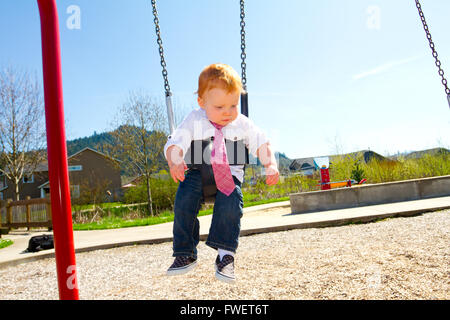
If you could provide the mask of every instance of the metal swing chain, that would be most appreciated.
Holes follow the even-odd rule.
[[[159,51],[161,62],[162,70],[163,68],[162,73],[164,80],[164,86],[166,93],[166,97],[170,96],[171,95],[169,82],[168,79],[168,73],[166,67],[166,63],[164,57],[163,43],[161,37],[158,14],[156,4],[156,0],[151,0],[152,5],[153,9],[154,21],[157,39],[157,42],[159,46]]]
[[[241,20],[240,24],[241,28],[241,66],[242,74],[241,78],[243,89],[243,93],[241,93],[241,113],[247,117],[249,116],[248,103],[247,83],[246,72],[246,51],[245,53],[246,48],[245,17],[245,0],[240,0],[240,16]],[[249,164],[249,151],[247,146],[245,149],[245,164]],[[246,166],[244,166],[244,174],[245,172]]]
[[[241,78],[244,91],[246,91],[247,78],[246,77],[246,61],[245,63],[246,55],[246,46],[245,19],[245,2],[244,0],[240,0],[240,12],[241,10],[240,16],[241,20],[240,24],[241,28],[241,57],[242,63],[241,61],[242,79]]]
[[[438,58],[438,54],[435,48],[435,44],[432,40],[431,34],[428,26],[423,12],[419,0],[415,0],[416,4],[424,29],[426,33],[426,36],[429,42],[430,47],[432,51],[432,54],[435,59],[435,63],[439,70],[439,76],[440,74],[442,80],[441,81],[445,88],[445,91],[447,95],[448,102],[450,108],[450,90],[446,79],[444,76],[444,72],[442,68],[441,67],[441,63],[439,59]]]
[[[155,29],[157,38],[157,42],[159,46],[159,51],[161,62],[162,69],[162,73],[164,80],[164,84],[166,99],[166,104],[169,127],[170,133],[173,133],[175,129],[175,124],[173,110],[171,97],[172,95],[168,79],[168,73],[166,67],[166,63],[164,58],[164,54],[163,45],[161,37],[158,14],[156,4],[156,0],[151,0],[152,4],[154,19]]]

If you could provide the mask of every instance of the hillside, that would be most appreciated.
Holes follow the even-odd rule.
[[[415,151],[398,155],[390,157],[395,160],[399,158],[400,157],[402,157],[406,159],[415,159],[420,158],[427,154],[429,155],[448,154],[450,153],[450,150],[449,150],[445,148],[440,147],[436,148],[428,149],[425,150]]]
[[[106,132],[98,134],[95,131],[92,136],[67,141],[67,151],[69,156],[87,147],[88,147],[103,153],[106,151],[105,146],[113,143],[112,133]]]

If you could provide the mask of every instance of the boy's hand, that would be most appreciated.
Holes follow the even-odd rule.
[[[266,176],[266,184],[269,185],[274,185],[278,183],[279,177],[279,172],[276,165],[272,164],[265,168]]]
[[[174,145],[170,147],[169,147],[167,151],[166,157],[168,162],[169,167],[171,176],[175,183],[178,183],[178,181],[184,181],[185,177],[184,173],[188,168],[183,158],[183,154],[182,149]]]
[[[279,178],[279,172],[277,166],[275,157],[270,145],[271,144],[267,142],[259,147],[257,151],[257,155],[262,164],[264,165],[266,173],[266,181],[267,185],[274,185],[278,182]]]
[[[185,177],[185,170],[189,169],[188,168],[185,162],[183,160],[182,163],[178,164],[173,164],[169,167],[171,176],[174,181],[174,182],[178,183],[178,181],[184,181]]]

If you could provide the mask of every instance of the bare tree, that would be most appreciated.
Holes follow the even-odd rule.
[[[172,98],[173,110],[173,111],[175,126],[176,127],[180,124],[189,113],[197,107],[195,106],[190,106],[183,103],[175,96]]]
[[[119,110],[113,125],[119,128],[112,133],[116,141],[110,152],[116,158],[121,160],[123,165],[130,171],[136,175],[144,177],[146,182],[148,203],[148,210],[153,217],[152,200],[150,182],[151,175],[160,169],[162,163],[164,163],[163,147],[167,139],[167,118],[165,112],[165,106],[161,103],[156,102],[153,98],[141,91],[131,91],[127,100]]]
[[[0,169],[0,173],[5,175],[14,185],[14,192],[16,200],[19,200],[20,191],[19,184],[23,177],[34,172],[38,164],[42,162],[46,157],[45,146],[45,131],[44,108],[42,88],[35,76],[33,77],[27,73],[10,67],[0,69],[0,154],[2,166]]]

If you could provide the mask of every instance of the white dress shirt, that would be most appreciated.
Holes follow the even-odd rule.
[[[189,113],[186,117],[173,133],[168,138],[168,140],[164,147],[164,156],[166,157],[166,151],[170,146],[175,145],[181,148],[183,152],[183,158],[194,140],[205,140],[215,136],[215,128],[208,119],[205,112],[201,107]],[[240,113],[237,118],[221,129],[225,139],[232,141],[237,141],[242,140],[249,151],[253,156],[257,157],[257,151],[260,146],[268,142],[266,136],[249,118]],[[239,181],[243,182],[244,174],[244,165],[230,165],[231,172]]]

